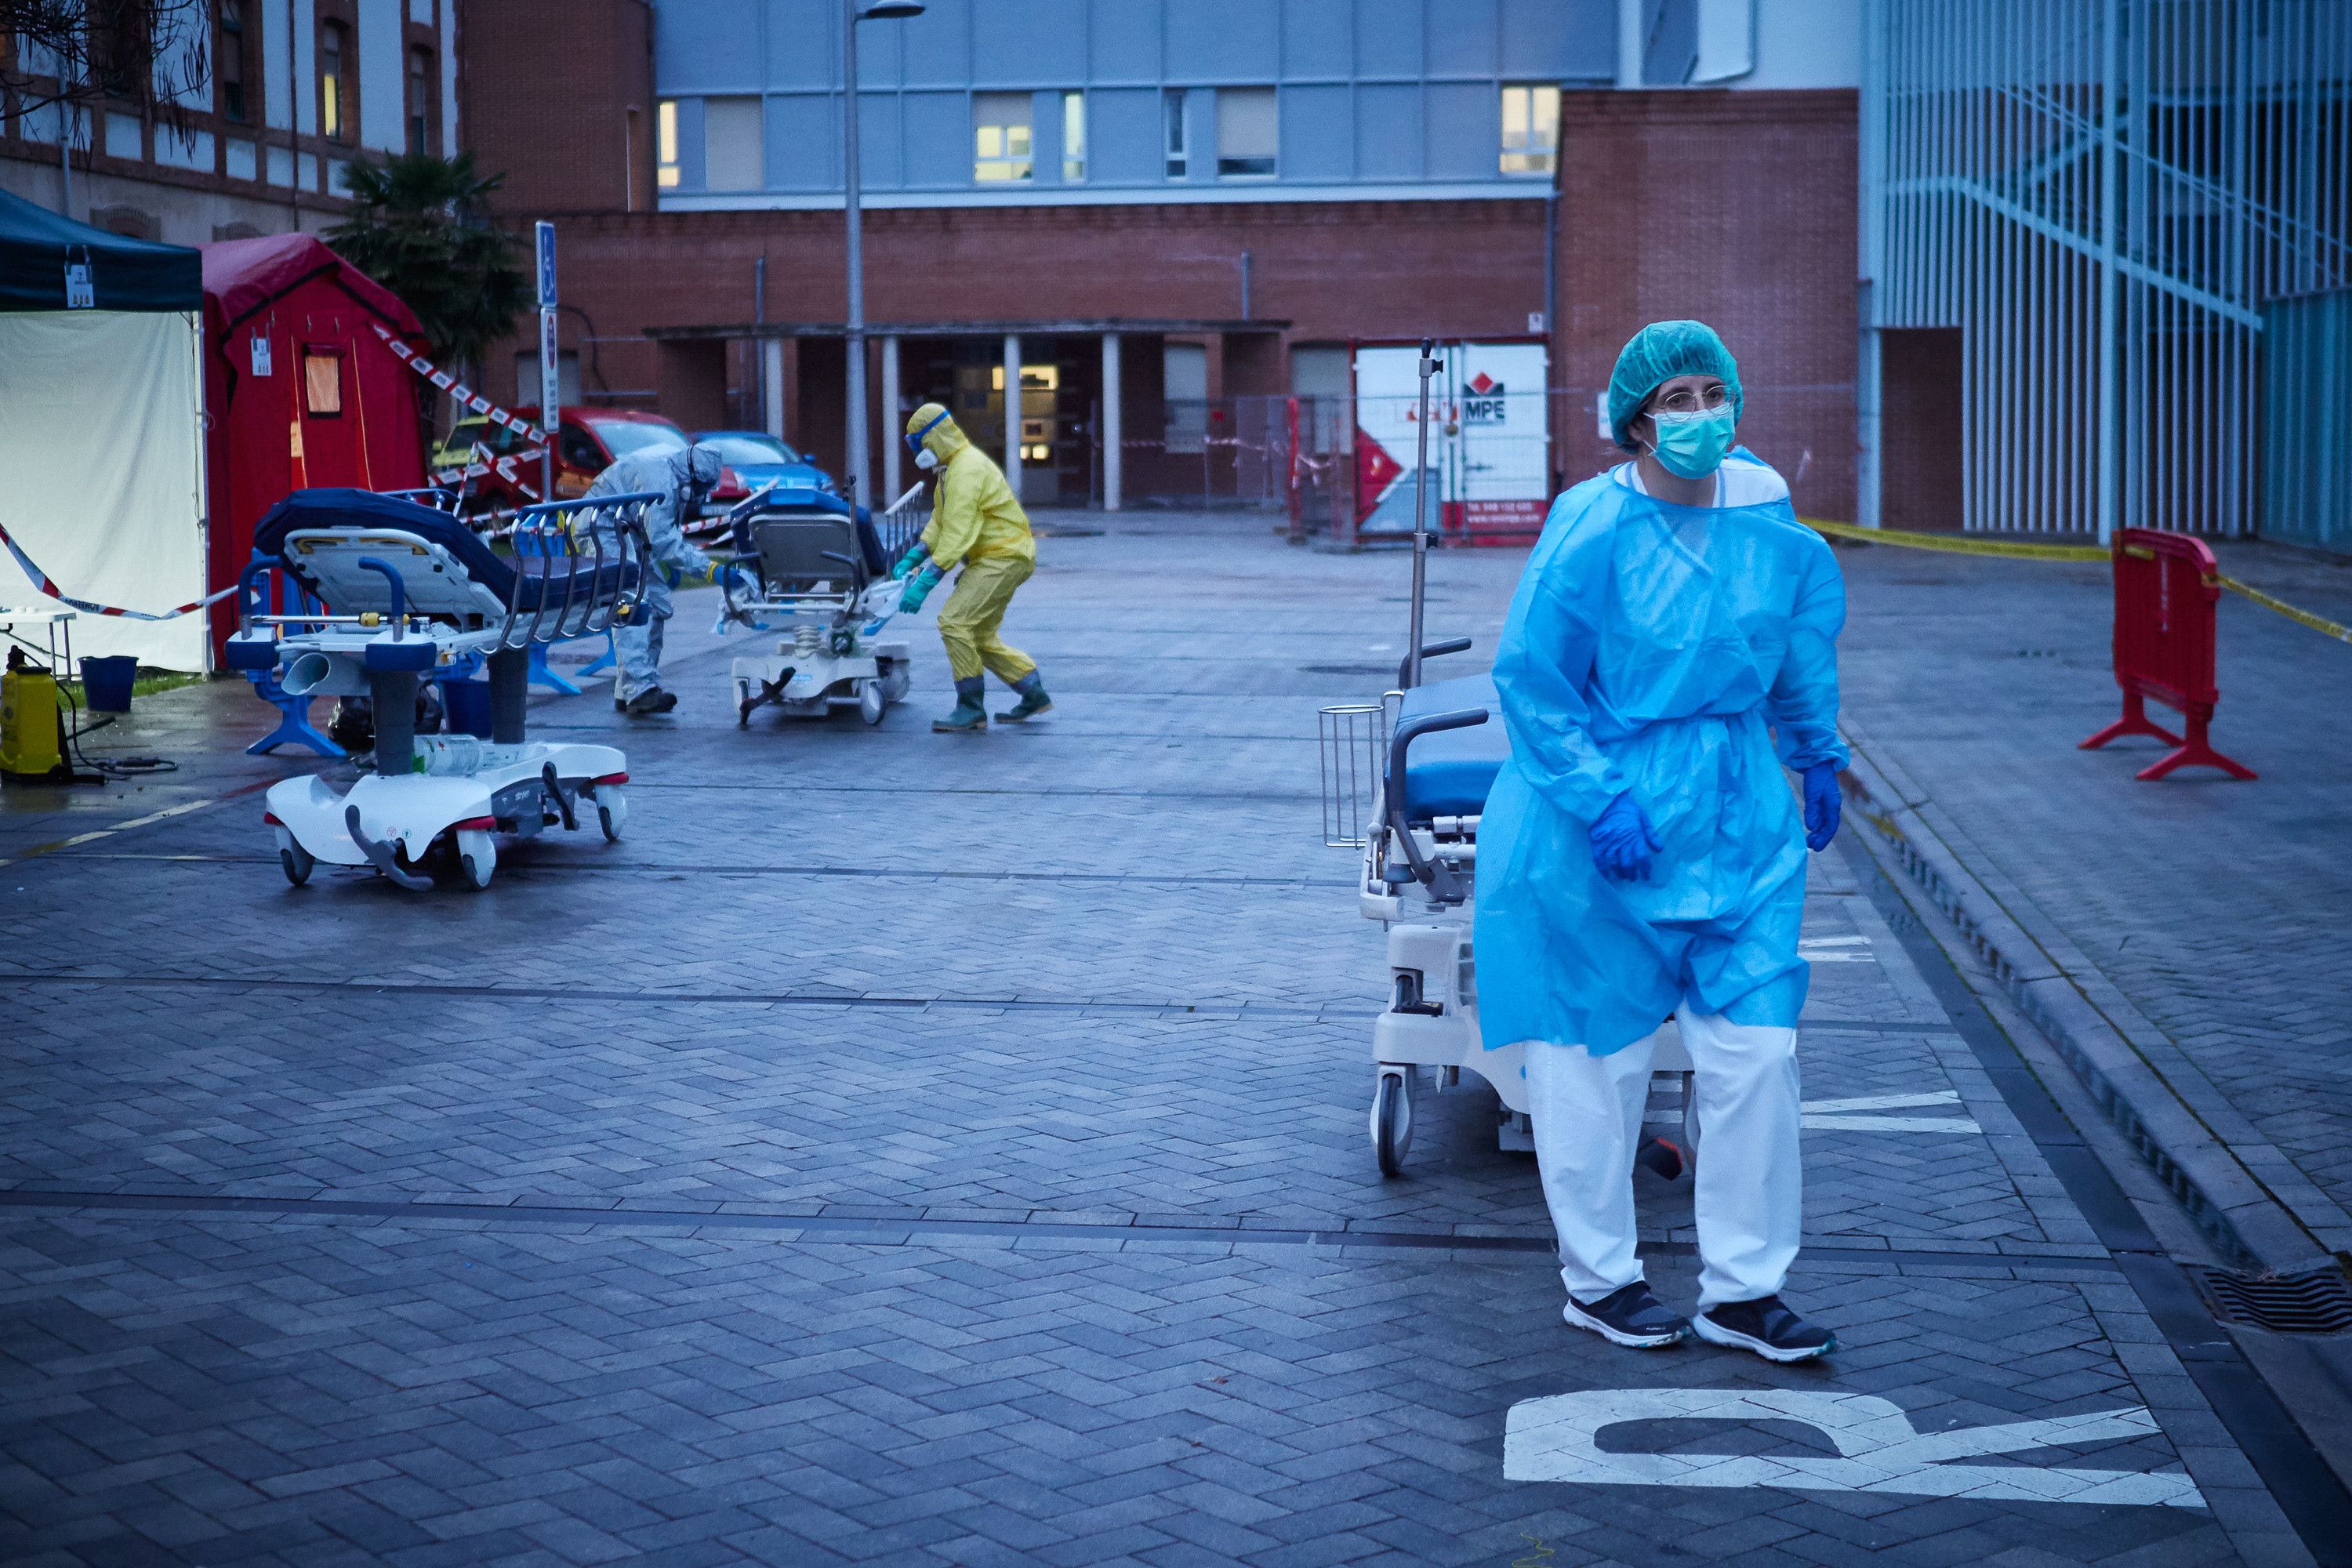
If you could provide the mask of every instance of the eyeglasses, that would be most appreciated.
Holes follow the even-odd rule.
[[[1722,383],[1713,383],[1698,393],[1685,387],[1654,396],[1643,411],[1654,414],[1687,414],[1712,411],[1726,406],[1728,402],[1727,390]]]

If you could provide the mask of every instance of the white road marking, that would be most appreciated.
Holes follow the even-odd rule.
[[[2080,1468],[1950,1464],[1947,1460],[2062,1446],[2081,1446],[2158,1434],[2158,1426],[2143,1406],[1927,1434],[1916,1432],[1903,1408],[1881,1397],[1812,1390],[1651,1389],[1592,1391],[1521,1401],[1507,1412],[1505,1479],[1519,1481],[1871,1492],[1998,1500],[2199,1508],[2207,1506],[2193,1480],[2181,1471],[2138,1472]],[[1662,1419],[1800,1422],[1816,1428],[1837,1450],[1838,1457],[1602,1452],[1596,1441],[1602,1431],[1623,1423]]]
[[[1971,1120],[1955,1119],[1868,1116],[1818,1116],[1808,1114],[1801,1118],[1801,1124],[1805,1130],[1958,1133],[1982,1133],[1981,1126]]]
[[[1875,1096],[1804,1102],[1801,1125],[1807,1130],[1958,1133],[1981,1133],[1982,1128],[1971,1119],[1960,1118],[1897,1117],[1858,1113],[1912,1108],[1957,1107],[1960,1098],[1956,1089],[1926,1093]]]
[[[146,816],[116,824],[105,828],[89,831],[40,846],[11,858],[0,858],[0,867],[73,847],[120,833],[204,809],[229,797],[224,796],[185,803],[163,809]]]
[[[1924,1093],[1864,1097],[1839,1100],[1805,1101],[1802,1108],[1807,1114],[1834,1114],[1958,1104],[1960,1097],[1956,1089]]]

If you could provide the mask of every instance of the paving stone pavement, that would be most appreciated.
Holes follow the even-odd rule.
[[[1805,933],[1820,962],[1802,1043],[1808,1103],[1905,1099],[1875,1125],[1807,1132],[1807,1245],[1790,1294],[1842,1334],[1832,1363],[1785,1370],[1712,1348],[1624,1352],[1563,1328],[1532,1162],[1496,1151],[1489,1090],[1427,1097],[1407,1174],[1380,1179],[1363,1131],[1381,938],[1355,910],[1351,857],[1317,843],[1313,709],[1379,691],[1401,644],[1402,560],[1288,551],[1255,518],[1131,519],[1088,538],[1049,538],[1007,630],[1042,661],[1059,706],[1029,730],[934,738],[946,671],[923,626],[915,700],[880,726],[731,721],[705,595],[684,595],[667,665],[683,700],[674,721],[625,727],[601,695],[533,703],[541,731],[625,732],[636,800],[624,843],[556,834],[506,857],[489,892],[409,895],[358,875],[284,886],[248,796],[62,848],[59,839],[303,768],[232,753],[258,710],[223,687],[176,694],[125,729],[187,742],[188,774],[137,800],[7,799],[0,827],[9,1030],[0,1037],[0,1556],[8,1563],[2305,1563],[2278,1508],[1870,900],[1864,859],[1817,859]],[[1981,1462],[2189,1476],[2200,1508],[1843,1490],[1510,1481],[1502,1469],[1507,1413],[1521,1401],[1595,1389],[1825,1390],[1892,1401],[1922,1434],[2146,1407],[2147,1430]],[[1801,1458],[1831,1453],[1815,1427],[1761,1420],[1621,1424],[1612,1452]],[[1434,559],[1432,630],[1492,637],[1518,557],[1479,551]],[[1694,1291],[1689,1188],[1643,1175],[1638,1191],[1654,1279],[1685,1304]]]
[[[2138,739],[2084,753],[2076,743],[2117,715],[2108,650],[2113,603],[2107,569],[1863,549],[1842,551],[1853,611],[1843,648],[1846,711],[1868,744],[1882,748],[1927,791],[1956,854],[2024,899],[2079,956],[2074,967],[2087,994],[2327,1250],[2352,1251],[2352,982],[2344,962],[2340,911],[2352,900],[2352,817],[2342,809],[2352,738],[2337,703],[2314,697],[2344,689],[2352,650],[2231,595],[2220,605],[2218,746],[2263,775],[2242,784],[2201,768],[2147,784],[2132,777],[2163,748]],[[2352,565],[2270,545],[2222,546],[2223,570],[2322,616],[2352,622]]]

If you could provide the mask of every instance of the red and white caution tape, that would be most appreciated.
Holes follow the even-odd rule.
[[[436,470],[436,481],[446,484],[462,483],[465,479],[496,474],[536,501],[541,499],[536,489],[520,478],[514,467],[518,462],[535,461],[546,452],[542,433],[529,423],[488,400],[415,351],[377,322],[370,322],[373,329],[402,363],[468,410],[539,445],[491,460],[473,462],[461,468]]]
[[[515,468],[517,462],[535,459],[541,453],[538,449],[509,455],[494,459],[474,461],[461,468],[436,469],[433,476],[436,483],[444,485],[459,485],[469,479],[495,473],[535,502],[541,499],[535,487],[520,478]]]
[[[191,603],[160,613],[143,612],[82,600],[68,595],[31,560],[4,527],[0,525],[0,542],[40,594],[86,614],[148,622],[168,621],[206,607],[236,593],[235,584]]]

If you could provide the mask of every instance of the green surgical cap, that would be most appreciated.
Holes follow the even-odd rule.
[[[1740,416],[1743,396],[1736,361],[1713,329],[1700,321],[1685,320],[1654,322],[1638,331],[1621,352],[1608,386],[1607,409],[1612,437],[1616,446],[1630,452],[1638,448],[1626,432],[1651,394],[1666,380],[1687,374],[1718,376],[1725,384],[1735,421]]]

